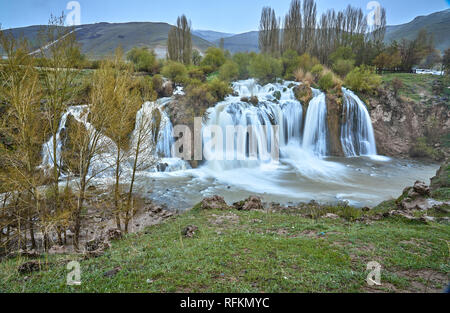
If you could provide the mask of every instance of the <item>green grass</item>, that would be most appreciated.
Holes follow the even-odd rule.
[[[96,259],[82,260],[81,256],[72,255],[42,257],[42,271],[26,275],[18,274],[17,267],[26,260],[22,258],[7,259],[0,264],[0,290],[4,292],[362,292],[366,291],[367,263],[375,260],[382,265],[382,286],[377,290],[386,291],[410,290],[412,282],[441,290],[447,282],[429,280],[418,274],[426,270],[445,277],[449,273],[448,244],[450,237],[450,226],[436,223],[428,225],[408,222],[397,218],[391,218],[369,224],[349,222],[345,220],[317,219],[304,218],[296,211],[281,211],[276,213],[225,211],[207,211],[193,210],[164,223],[148,228],[145,232],[127,235],[125,239],[115,242],[105,255]],[[81,286],[66,286],[66,264],[72,260],[79,260],[81,264]],[[187,239],[181,236],[181,231],[188,225],[196,225],[200,229],[194,238]],[[103,274],[119,265],[123,269],[110,279]]]
[[[390,73],[382,75],[382,79],[383,83],[387,84],[392,89],[391,83],[395,77],[399,79],[403,82],[403,87],[399,91],[399,95],[409,98],[415,101],[421,101],[423,98],[423,96],[428,96],[433,93],[432,88],[432,84],[437,78],[437,76],[431,75],[423,75],[407,73]]]

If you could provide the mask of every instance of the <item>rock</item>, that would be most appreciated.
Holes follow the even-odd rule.
[[[233,207],[238,210],[246,211],[255,210],[263,210],[264,208],[262,202],[260,198],[255,196],[250,196],[249,198],[243,201],[237,202],[233,204]]]
[[[40,256],[40,254],[36,251],[34,249],[30,250],[22,250],[22,249],[18,251],[18,255],[31,258],[36,258]]]
[[[417,193],[422,196],[427,197],[431,196],[430,188],[423,182],[417,181],[416,182],[413,187],[413,190]]]
[[[229,208],[223,197],[215,195],[215,196],[208,198],[203,199],[199,207],[203,210],[228,210]]]
[[[322,217],[324,218],[334,219],[333,220],[339,219],[339,216],[335,214],[329,213],[327,213],[327,214]]]
[[[443,202],[437,201],[433,199],[417,198],[419,199],[412,200],[409,198],[405,198],[401,203],[401,208],[404,210],[409,211],[414,210],[425,211],[433,209],[440,211],[444,213],[448,213],[448,209],[446,209],[450,206],[450,202]]]
[[[189,225],[182,231],[182,235],[188,238],[193,238],[195,234],[195,233],[198,229],[198,227],[193,225]]]
[[[85,243],[85,248],[87,252],[101,252],[109,248],[109,243],[105,241],[106,240],[102,237],[98,237]]]
[[[109,241],[117,240],[122,238],[122,234],[121,230],[117,229],[109,229],[106,234],[108,242]]]
[[[169,166],[169,164],[167,163],[158,163],[156,167],[157,167],[157,171],[160,172],[165,172],[166,170]]]
[[[40,265],[38,261],[30,261],[22,264],[18,267],[18,272],[22,274],[30,273],[33,272],[40,271]]]
[[[103,274],[103,276],[108,277],[110,278],[114,276],[123,269],[121,267],[117,267],[112,270],[108,271]]]

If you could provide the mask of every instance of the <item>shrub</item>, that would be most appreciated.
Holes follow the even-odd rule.
[[[334,52],[330,55],[330,58],[329,58],[332,64],[336,63],[339,60],[351,60],[355,58],[355,54],[353,52],[352,48],[347,46],[341,46]]]
[[[292,50],[287,50],[287,51],[283,53],[282,59],[283,69],[283,77],[288,80],[291,80],[295,78],[295,72],[299,67],[300,66],[299,57],[296,51]]]
[[[321,64],[320,63],[317,58],[313,57],[312,58],[309,54],[305,53],[298,58],[298,66],[304,70],[306,72],[311,71],[314,65],[319,64]]]
[[[323,73],[324,69],[324,68],[321,64],[317,64],[313,66],[311,70],[311,74],[312,74],[315,80],[316,80],[320,79]]]
[[[345,77],[349,72],[353,70],[354,66],[354,60],[352,60],[338,59],[335,63],[334,61],[333,68],[332,66],[334,72],[343,77]]]
[[[232,92],[232,89],[228,83],[221,80],[217,78],[212,79],[208,84],[208,89],[212,96],[216,98],[217,100],[222,101],[226,96]]]
[[[391,83],[394,91],[395,97],[399,96],[398,95],[399,90],[403,87],[403,81],[397,77],[393,79]]]
[[[239,75],[239,69],[238,65],[234,62],[230,60],[229,60],[223,65],[222,65],[219,71],[219,77],[221,80],[228,81],[232,81],[238,79]]]
[[[249,67],[249,72],[251,76],[256,78],[262,84],[266,84],[272,82],[274,82],[277,78],[281,76],[282,70],[282,66],[280,61],[267,55],[260,54],[251,60]]]
[[[321,90],[324,91],[328,91],[334,87],[333,74],[330,72],[329,72],[323,76],[319,79],[318,84]]]
[[[373,68],[363,65],[364,66],[354,68],[347,76],[345,80],[345,85],[349,88],[354,91],[363,92],[373,92],[377,88],[378,88],[381,83],[381,77],[375,74]]]
[[[211,66],[213,69],[214,72],[216,70],[226,62],[226,58],[223,50],[219,48],[215,47],[211,47],[206,50],[206,53],[201,63],[202,66]]]
[[[235,53],[232,58],[234,62],[238,65],[238,73],[239,71],[238,78],[241,79],[245,79],[249,78],[249,65],[253,54],[245,53]]]
[[[162,71],[162,75],[171,80],[172,82],[180,84],[186,82],[188,78],[188,73],[186,67],[182,64],[178,62],[170,61],[163,67]]]
[[[187,103],[195,108],[205,108],[213,105],[216,101],[215,97],[210,93],[208,86],[205,82],[204,84],[194,85],[190,85],[186,87],[185,91],[186,97],[185,95],[185,100]]]
[[[204,81],[206,78],[205,74],[201,68],[197,67],[191,67],[188,71],[188,75],[191,80],[193,79],[196,80]]]
[[[409,152],[410,157],[427,158],[433,159],[433,160],[437,161],[441,161],[444,157],[443,153],[435,149],[428,144],[427,139],[422,137],[423,138],[418,138],[415,143],[411,148]]]
[[[158,64],[155,53],[151,50],[146,49],[148,48],[143,47],[141,48],[135,47],[127,53],[127,59],[133,63],[136,71],[143,71],[152,73],[156,73],[158,70]]]

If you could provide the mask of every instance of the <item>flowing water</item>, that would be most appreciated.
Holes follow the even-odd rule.
[[[251,195],[261,196],[265,202],[294,203],[313,200],[330,203],[346,201],[355,206],[374,206],[384,200],[399,196],[404,188],[411,185],[417,180],[428,182],[438,169],[437,165],[377,156],[375,138],[369,114],[364,103],[351,91],[343,88],[343,112],[341,126],[341,141],[345,157],[328,157],[327,104],[325,94],[319,90],[313,89],[313,98],[306,107],[294,97],[294,89],[299,83],[287,82],[270,84],[263,86],[257,84],[253,79],[233,83],[234,94],[208,110],[208,118],[202,129],[204,160],[199,168],[191,169],[188,163],[176,157],[173,150],[173,127],[164,107],[173,99],[165,98],[145,103],[137,115],[136,129],[132,135],[132,143],[135,144],[137,130],[144,117],[154,119],[157,110],[161,123],[158,134],[158,146],[147,148],[144,157],[150,159],[159,158],[158,165],[138,172],[137,184],[140,193],[172,208],[183,209],[191,207],[205,197],[217,194],[225,197],[228,202],[241,200]],[[84,106],[70,108],[62,117],[57,138],[57,155],[59,159],[62,144],[61,133],[68,115],[72,114],[76,120],[85,124],[88,130],[92,128],[84,116]],[[51,168],[52,137],[43,148],[43,168]],[[96,164],[100,166],[110,162],[116,147],[111,141],[109,150],[99,156]],[[96,180],[99,184],[110,179],[110,173],[106,172]],[[125,173],[130,173],[132,157],[122,166]],[[218,132],[227,135],[222,140],[213,144]],[[246,99],[257,97],[259,103],[253,104]],[[183,96],[183,90],[178,87],[177,94]],[[247,129],[250,125],[252,130],[251,136]]]

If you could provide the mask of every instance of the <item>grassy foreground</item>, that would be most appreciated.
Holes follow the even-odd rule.
[[[441,292],[448,282],[450,228],[448,224],[410,222],[399,217],[391,217],[379,221],[359,222],[326,218],[313,219],[302,217],[296,210],[284,210],[271,212],[251,211],[201,211],[196,209],[158,225],[150,227],[144,232],[129,235],[113,244],[102,257],[85,260],[79,255],[47,256],[42,258],[42,270],[31,274],[18,274],[17,267],[27,260],[23,257],[5,260],[0,263],[0,292],[372,292],[376,291],[397,292]],[[370,260],[382,264],[381,277],[382,287],[369,287],[366,282],[367,264]],[[81,265],[81,286],[66,286],[67,263],[77,259]],[[182,237],[182,230],[189,225],[196,225],[198,229],[193,238]],[[122,269],[115,274],[104,275],[118,266]]]

